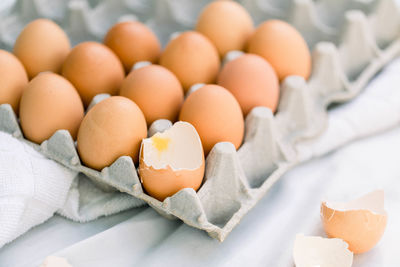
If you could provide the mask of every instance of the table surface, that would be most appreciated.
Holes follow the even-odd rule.
[[[38,266],[47,255],[53,254],[67,258],[74,267],[85,266],[219,266],[293,266],[292,250],[295,234],[302,233],[309,235],[324,235],[319,213],[321,200],[348,200],[379,188],[385,190],[385,206],[389,216],[387,228],[383,238],[372,251],[354,256],[354,266],[370,267],[375,266],[400,266],[400,253],[398,253],[398,243],[400,239],[400,137],[400,127],[375,136],[360,140],[320,158],[305,163],[288,172],[244,219],[225,241],[221,243],[208,237],[206,233],[188,226],[179,221],[171,221],[163,218],[147,207],[132,210],[84,224],[75,223],[56,215],[45,223],[36,227],[0,250],[0,266]]]

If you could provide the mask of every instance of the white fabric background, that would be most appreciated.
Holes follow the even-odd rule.
[[[58,217],[54,218],[2,248],[0,252],[0,266],[37,266],[45,256],[54,253],[65,257],[75,266],[167,266],[236,266],[240,265],[259,266],[289,266],[293,264],[291,255],[293,239],[298,232],[309,234],[322,234],[319,212],[320,201],[325,198],[340,200],[350,199],[377,188],[383,188],[386,193],[386,205],[389,216],[389,224],[383,239],[377,248],[370,252],[356,257],[354,266],[400,266],[400,256],[397,252],[400,238],[399,198],[400,184],[400,128],[356,142],[324,157],[304,164],[296,168],[286,175],[252,211],[244,218],[242,222],[222,244],[208,237],[205,233],[182,224],[178,221],[167,221],[148,208],[135,210],[89,223],[79,225]],[[400,61],[397,60],[372,82],[361,96],[349,103],[332,110],[327,132],[309,148],[304,147],[300,148],[304,159],[323,154],[338,145],[343,145],[354,139],[389,129],[399,125],[400,117]],[[26,190],[23,194],[32,194],[29,182],[15,180],[13,192],[17,190]],[[3,196],[1,215],[6,216],[3,210],[10,209],[10,205]],[[48,180],[64,177],[65,173],[52,173]],[[33,166],[40,170],[42,158]],[[19,167],[14,165],[19,159],[14,159],[10,166]],[[1,151],[2,157],[7,157],[7,151]],[[88,200],[86,195],[78,199]],[[27,208],[32,203],[26,201]],[[80,211],[79,206],[75,206],[75,210]],[[116,225],[106,231],[111,225]],[[5,192],[10,188],[3,188]]]

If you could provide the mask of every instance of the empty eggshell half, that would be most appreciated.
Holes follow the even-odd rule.
[[[377,190],[349,202],[322,202],[321,207],[321,216],[325,231],[329,237],[334,237],[344,239],[349,245],[349,249],[355,253],[363,253],[373,248],[381,238],[386,227],[387,221],[387,214],[384,208],[384,192],[381,190]]]
[[[352,266],[353,258],[353,253],[348,248],[348,244],[339,238],[325,238],[317,236],[305,236],[302,234],[297,234],[294,244],[293,253],[294,260],[296,267],[318,267],[316,266],[325,267],[348,267]]]
[[[200,186],[203,179],[205,166],[204,155],[201,140],[196,130],[190,123],[184,122],[177,122],[170,128],[162,133],[157,133],[151,137],[143,140],[141,146],[139,168],[139,173],[143,186],[148,194],[161,201],[168,197],[173,195],[184,188],[192,188],[196,191]]]

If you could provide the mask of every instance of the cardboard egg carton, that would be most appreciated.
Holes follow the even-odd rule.
[[[303,141],[315,138],[324,131],[327,121],[327,109],[330,104],[344,102],[356,97],[372,77],[386,64],[400,53],[400,17],[395,0],[320,0],[316,2],[309,0],[242,0],[242,4],[247,8],[257,22],[271,18],[283,19],[293,24],[305,37],[312,48],[313,71],[308,81],[296,76],[287,77],[281,85],[281,97],[278,111],[275,115],[266,107],[257,107],[250,112],[245,121],[245,137],[242,145],[237,152],[232,144],[224,142],[216,144],[207,157],[204,182],[197,193],[191,188],[184,189],[161,202],[144,193],[135,167],[129,156],[121,157],[100,172],[81,165],[74,141],[66,130],[60,130],[39,146],[24,139],[15,114],[8,104],[0,105],[0,129],[31,145],[48,157],[74,170],[84,173],[105,190],[120,190],[144,201],[166,218],[179,218],[189,225],[207,231],[210,236],[223,241],[244,216],[268,191],[281,176],[300,161],[297,156],[296,146]],[[88,39],[101,40],[108,27],[120,20],[138,18],[153,28],[164,42],[171,33],[192,28],[202,6],[210,1],[158,0],[116,0],[92,1],[76,0],[68,2],[56,1],[63,9],[56,14],[41,9],[49,0],[32,0],[30,8],[40,16],[47,16],[59,22],[69,34],[73,43]],[[17,5],[5,11],[0,10],[0,14],[8,14],[0,24],[0,38],[4,47],[11,47],[14,27],[7,32],[4,26],[11,21],[27,22],[25,16],[35,16],[25,10],[28,1],[17,1]],[[164,130],[171,126],[170,122],[163,120],[154,123],[149,130],[149,134]],[[108,95],[97,95],[91,106],[104,99]]]

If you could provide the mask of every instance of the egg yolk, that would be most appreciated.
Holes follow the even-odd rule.
[[[152,139],[152,145],[159,151],[157,152],[162,152],[166,150],[167,150],[168,147],[170,142],[170,138],[164,138],[156,136],[154,136],[150,139]]]

